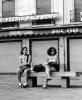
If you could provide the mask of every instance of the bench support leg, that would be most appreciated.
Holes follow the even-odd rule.
[[[68,88],[70,85],[70,78],[68,77],[62,77],[61,81],[62,79],[61,84],[62,88]]]
[[[37,77],[30,77],[28,83],[29,81],[29,87],[37,87]]]

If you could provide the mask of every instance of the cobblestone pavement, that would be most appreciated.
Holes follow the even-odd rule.
[[[78,88],[80,87],[75,87],[67,88],[67,89],[65,88],[57,87],[49,85],[50,86],[46,89],[43,89],[41,86],[41,85],[35,88],[18,88],[17,84],[17,80],[16,75],[0,75],[0,100],[82,100],[82,87]]]

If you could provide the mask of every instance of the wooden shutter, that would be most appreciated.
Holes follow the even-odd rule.
[[[69,47],[70,53],[69,57],[70,61],[70,71],[73,71],[82,73],[82,39],[78,39],[80,38],[76,39],[70,39],[69,42]],[[73,86],[73,85],[76,86],[82,86],[82,77],[81,75],[79,79],[70,78],[71,82],[70,80],[70,85]]]
[[[73,71],[79,72],[77,71],[82,72],[82,39],[70,39],[69,43],[70,47],[69,46],[70,54],[70,70]]]
[[[2,17],[8,17],[15,16],[15,0],[4,0],[6,1],[2,1]]]
[[[32,44],[32,63],[35,65],[39,64],[43,64],[44,65],[46,61],[48,55],[47,54],[47,50],[51,47],[55,47],[58,53],[58,40],[44,40],[42,41],[33,41]]]
[[[36,0],[36,5],[37,9],[36,7],[37,11],[37,14],[46,14],[51,13],[51,0]]]
[[[11,41],[7,42],[0,42],[0,73],[10,73],[17,72],[19,65],[18,61],[19,59],[20,52],[21,48],[21,42],[20,41],[14,42],[16,41]]]

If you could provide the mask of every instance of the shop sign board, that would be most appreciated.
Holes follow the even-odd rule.
[[[54,19],[53,18],[57,17],[58,14],[45,14],[41,15],[35,15],[23,16],[12,17],[4,18],[0,18],[0,22],[3,22],[1,23],[6,22],[17,22],[18,20],[18,22],[22,21],[35,20],[50,19]]]
[[[29,34],[30,35],[34,33],[31,31],[26,31],[28,30],[24,31],[10,31],[9,35],[13,36],[20,35],[18,36],[24,35],[28,35]]]

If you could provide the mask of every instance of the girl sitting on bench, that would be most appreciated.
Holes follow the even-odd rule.
[[[27,87],[28,85],[28,81],[31,70],[31,64],[30,66],[31,62],[31,57],[28,52],[28,48],[27,47],[23,47],[20,54],[19,60],[20,66],[18,72],[17,76],[18,74],[18,78],[19,84],[18,82],[19,86],[19,87],[24,88],[22,87]],[[24,85],[22,84],[21,80],[22,74],[23,74],[26,69],[26,81]]]
[[[50,47],[47,52],[48,56],[46,65],[45,66],[46,77],[45,82],[43,85],[43,88],[46,88],[49,80],[51,80],[51,75],[53,71],[58,71],[59,70],[58,59],[58,55],[56,49],[54,47]]]

